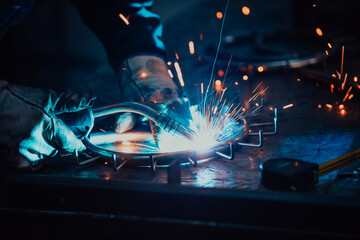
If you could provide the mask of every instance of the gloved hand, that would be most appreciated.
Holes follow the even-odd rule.
[[[188,121],[188,110],[183,101],[178,94],[178,88],[169,75],[167,70],[166,63],[161,58],[154,56],[136,56],[131,58],[130,58],[124,62],[119,72],[119,76],[121,95],[122,99],[127,102],[131,101],[140,102],[149,106],[160,112],[167,114],[173,118],[186,126]],[[140,115],[129,113],[123,113],[118,119],[116,125],[116,132],[121,133],[132,129]],[[152,128],[153,134],[157,134],[160,130],[152,123],[150,123]]]
[[[91,106],[95,96],[89,93],[80,94],[70,93],[63,93],[59,94],[53,91],[13,85],[9,84],[4,81],[0,81],[0,153],[6,156],[5,161],[0,162],[1,167],[16,169],[36,170],[38,166],[38,162],[46,156],[54,156],[60,150],[64,150],[71,153],[76,150],[80,151],[86,149],[82,143],[66,125],[55,115],[61,113],[78,111]]]

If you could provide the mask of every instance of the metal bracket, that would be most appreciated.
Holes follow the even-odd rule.
[[[261,147],[262,145],[263,134],[262,130],[260,130],[257,135],[259,136],[259,142],[258,144],[248,143],[242,143],[238,142],[237,144],[242,146],[257,147]]]
[[[192,159],[189,155],[187,155],[187,159],[195,168],[197,165],[197,160]]]
[[[220,156],[229,160],[233,160],[234,156],[234,148],[232,143],[230,143],[229,146],[229,155],[222,153],[218,151],[215,151],[215,155],[216,154]]]
[[[274,130],[271,132],[262,132],[263,135],[273,135],[277,133],[277,108],[274,108],[274,117],[273,122],[259,123],[251,124],[250,123],[249,128],[254,127],[273,126],[274,126]],[[249,131],[248,135],[259,135],[259,133],[255,132],[254,133],[250,132]]]
[[[152,172],[155,172],[157,164],[157,162],[154,156],[151,155],[150,158],[150,164]]]
[[[113,168],[116,172],[117,171],[123,166],[126,164],[128,160],[127,159],[122,161],[118,166],[117,163],[117,158],[115,154],[112,155],[113,163]]]
[[[79,153],[76,149],[74,153],[75,155],[75,160],[76,164],[80,166],[88,164],[97,160],[101,158],[100,156],[92,157],[86,154],[87,153],[81,153],[87,157],[88,157],[90,158],[83,161],[80,161],[79,158]]]

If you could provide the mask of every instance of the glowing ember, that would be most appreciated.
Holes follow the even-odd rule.
[[[357,82],[358,80],[357,76],[354,77],[354,82]]]
[[[245,5],[242,9],[242,13],[245,15],[249,15],[250,13],[250,9],[246,6]]]
[[[320,28],[316,28],[316,30],[315,30],[317,35],[321,37],[322,36],[323,36],[322,30]]]
[[[340,113],[343,115],[347,114],[346,113],[346,112],[343,108],[343,111],[342,109]]]
[[[218,19],[222,19],[223,15],[222,12],[218,12],[217,11],[216,16]]]
[[[224,75],[224,71],[220,69],[220,71],[219,69],[217,73],[219,77],[223,77]]]
[[[319,109],[323,107],[322,106],[320,103],[318,106]]]
[[[264,67],[260,66],[257,68],[258,72],[263,72],[264,71]]]
[[[318,36],[323,36],[323,33],[321,29],[320,28],[316,28],[316,32]]]
[[[332,109],[334,107],[330,104],[325,104],[326,107],[330,109]]]
[[[248,80],[248,76],[246,75],[244,75],[243,78],[244,81],[247,81]]]

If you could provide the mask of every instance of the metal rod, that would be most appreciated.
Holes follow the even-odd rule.
[[[263,133],[261,129],[258,133],[259,138],[259,142],[258,144],[248,143],[242,143],[238,142],[237,144],[242,146],[257,147],[261,147],[262,145]]]
[[[234,156],[234,150],[233,145],[231,142],[229,145],[229,155],[216,151],[215,150],[215,154],[216,154],[229,160],[233,160]]]
[[[187,158],[190,163],[195,167],[197,166],[197,160],[194,160],[188,155],[187,154]]]
[[[277,133],[277,108],[274,108],[274,117],[273,122],[269,123],[271,122],[265,123],[258,123],[249,125],[249,129],[251,127],[268,126],[272,125],[274,126],[274,130],[271,132],[262,132],[263,135],[273,135]],[[258,135],[260,134],[256,132],[254,133],[249,132],[249,135],[255,136],[253,135]]]
[[[157,171],[156,170],[157,163],[154,156],[151,155],[150,158],[150,165],[153,172]]]
[[[113,163],[113,168],[116,172],[117,171],[123,166],[126,164],[128,160],[123,160],[118,166],[117,163],[117,159],[116,154],[114,154],[112,155]]]

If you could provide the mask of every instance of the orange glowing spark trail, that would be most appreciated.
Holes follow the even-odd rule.
[[[290,108],[294,106],[294,104],[289,104],[285,106],[283,106],[283,110],[284,109]]]
[[[262,80],[252,92],[253,93],[258,89],[263,82]]]
[[[129,25],[130,24],[128,20],[124,15],[120,13],[119,16],[125,23],[127,25]]]
[[[351,90],[352,90],[352,86],[350,86],[346,94],[343,99],[343,102],[345,102],[348,97]]]
[[[183,78],[181,71],[181,69],[178,62],[175,62],[174,65],[175,69],[177,73],[178,78],[181,86],[184,87],[185,84]]]
[[[344,46],[342,46],[342,50],[341,65],[341,69],[340,73],[342,76],[343,72],[343,68],[344,56]]]
[[[334,107],[330,104],[326,104],[325,106],[331,109]]]
[[[191,55],[193,55],[195,52],[194,46],[194,42],[193,41],[189,41],[189,50]]]
[[[344,80],[341,86],[341,89],[344,90],[347,78],[347,74],[346,72],[344,79]]]

